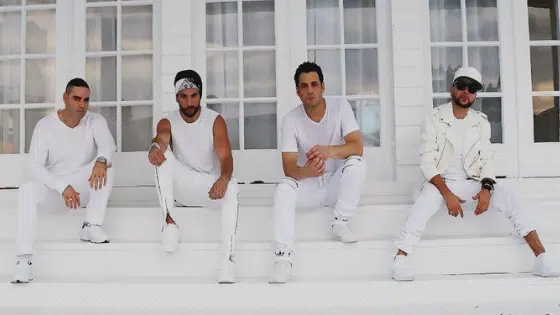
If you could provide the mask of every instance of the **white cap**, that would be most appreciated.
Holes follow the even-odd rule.
[[[468,78],[475,81],[479,84],[479,88],[481,91],[483,87],[482,82],[481,75],[479,71],[473,67],[460,67],[455,73],[453,81],[454,83],[456,79],[463,77]]]

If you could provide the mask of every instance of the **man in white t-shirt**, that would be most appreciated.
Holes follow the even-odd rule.
[[[148,157],[155,170],[155,181],[162,213],[162,243],[164,251],[171,253],[176,250],[180,239],[180,229],[173,217],[175,199],[182,205],[193,206],[202,206],[221,210],[222,240],[222,252],[220,256],[218,283],[235,283],[234,265],[235,248],[238,214],[238,183],[232,176],[233,170],[233,158],[225,120],[220,114],[200,104],[202,93],[202,81],[198,73],[193,70],[184,70],[177,73],[174,81],[176,97],[179,108],[167,114],[157,125],[157,133],[151,144]]]
[[[81,240],[93,243],[108,243],[109,239],[101,227],[104,221],[108,201],[111,193],[113,182],[112,159],[116,146],[104,116],[88,111],[90,96],[89,85],[82,79],[76,78],[69,81],[63,96],[65,108],[41,119],[34,128],[29,151],[31,173],[34,178],[21,186],[18,193],[19,209],[18,213],[17,260],[13,283],[27,283],[33,279],[31,270],[33,254],[32,248],[36,235],[37,213],[66,207],[74,210],[87,205],[86,217],[81,229]]]
[[[274,198],[274,224],[275,260],[269,283],[284,283],[290,280],[294,250],[295,218],[296,208],[315,208],[327,206],[333,206],[333,219],[331,224],[333,239],[345,243],[357,242],[348,225],[348,221],[356,212],[366,174],[365,164],[362,158],[363,148],[360,131],[350,104],[344,100],[323,98],[325,86],[322,70],[316,63],[304,62],[297,68],[294,78],[297,94],[303,103],[290,111],[282,120],[282,160],[285,176],[276,187]]]
[[[420,151],[422,172],[426,180],[423,185],[421,193],[413,205],[407,221],[396,242],[398,250],[393,263],[392,278],[398,281],[412,281],[414,277],[409,267],[407,256],[414,250],[430,219],[444,203],[450,216],[463,217],[463,204],[476,202],[475,215],[480,215],[489,210],[498,209],[506,214],[518,234],[524,238],[536,257],[533,274],[545,277],[558,275],[537,234],[530,221],[530,215],[522,206],[515,191],[502,184],[496,183],[493,166],[493,154],[490,147],[490,125],[486,115],[470,108],[475,102],[477,94],[483,87],[480,73],[473,67],[464,67],[457,70],[450,90],[451,102],[435,108],[425,120]]]

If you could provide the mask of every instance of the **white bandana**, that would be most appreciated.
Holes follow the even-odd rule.
[[[189,78],[184,78],[179,80],[178,80],[176,84],[175,85],[175,94],[184,89],[194,88],[200,90],[200,87],[196,84]]]

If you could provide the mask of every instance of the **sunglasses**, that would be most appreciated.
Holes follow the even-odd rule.
[[[476,94],[478,91],[478,85],[474,83],[468,83],[464,81],[456,81],[454,85],[457,90],[462,91],[468,88],[468,92],[471,94]]]

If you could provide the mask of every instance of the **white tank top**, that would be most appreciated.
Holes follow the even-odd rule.
[[[178,162],[185,166],[197,171],[210,174],[215,173],[219,173],[219,162],[214,150],[214,141],[213,128],[215,119],[219,114],[215,111],[201,106],[199,119],[192,123],[187,123],[182,117],[179,110],[168,113],[167,118],[171,123],[172,146],[172,151]]]

